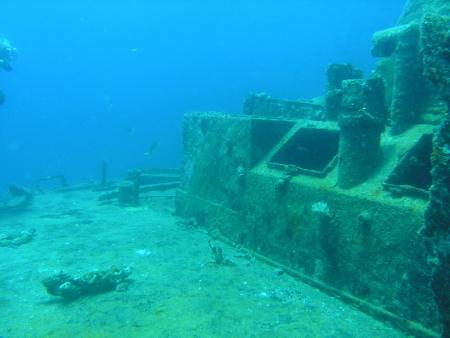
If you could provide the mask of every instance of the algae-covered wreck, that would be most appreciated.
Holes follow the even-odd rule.
[[[244,105],[244,115],[228,115],[216,113],[194,113],[186,115],[184,121],[184,177],[177,198],[178,214],[196,218],[200,225],[220,230],[222,235],[285,267],[302,279],[342,298],[379,317],[389,320],[418,336],[450,336],[450,112],[450,2],[441,0],[410,0],[406,6],[397,26],[374,34],[372,54],[381,59],[370,78],[363,79],[361,71],[351,65],[336,64],[328,67],[326,92],[323,98],[293,101],[274,99],[264,94],[250,95]]]

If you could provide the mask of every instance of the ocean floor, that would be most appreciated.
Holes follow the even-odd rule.
[[[0,215],[0,234],[35,229],[35,238],[30,242],[17,247],[0,247],[0,337],[8,338],[19,337],[236,337],[406,337],[402,333],[295,279],[237,249],[215,240],[211,244],[222,248],[225,258],[234,263],[229,266],[216,265],[208,241],[210,237],[207,232],[174,216],[174,192],[147,194],[140,207],[125,207],[114,204],[101,205],[97,202],[98,192],[82,190],[62,193],[48,193],[37,196],[26,212]],[[93,270],[105,270],[113,266],[130,268],[132,281],[127,292],[112,291],[67,302],[48,294],[41,283],[42,279],[61,270],[78,276]]]

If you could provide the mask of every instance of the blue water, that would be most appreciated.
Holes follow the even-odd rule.
[[[70,182],[80,182],[98,178],[101,159],[108,161],[112,176],[120,176],[130,167],[171,167],[179,165],[181,156],[181,129],[183,112],[209,110],[239,113],[247,93],[263,91],[274,97],[295,98],[323,95],[326,64],[333,62],[352,62],[369,74],[375,61],[370,55],[372,33],[393,25],[401,11],[404,0],[363,1],[359,0],[341,1],[262,1],[37,1],[3,0],[0,9],[0,35],[6,36],[20,52],[12,72],[0,72],[0,88],[5,92],[6,102],[0,109],[0,191],[9,183],[30,185],[42,176],[64,174]],[[143,155],[156,142],[158,146],[152,156]]]

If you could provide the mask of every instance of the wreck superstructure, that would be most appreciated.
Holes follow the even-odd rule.
[[[397,26],[374,34],[372,54],[381,58],[371,78],[364,79],[361,72],[352,65],[340,64],[330,65],[327,71],[328,82],[323,99],[285,101],[262,94],[250,95],[245,102],[242,116],[216,113],[190,113],[184,117],[184,156],[182,184],[177,196],[177,210],[180,215],[195,218],[198,224],[216,231],[236,244],[278,263],[304,280],[357,305],[365,311],[387,320],[418,336],[435,336],[449,334],[449,306],[450,152],[449,84],[450,72],[450,3],[438,0],[425,2],[410,0]]]

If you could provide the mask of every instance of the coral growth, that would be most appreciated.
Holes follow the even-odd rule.
[[[44,279],[42,283],[50,295],[58,296],[69,300],[73,300],[82,296],[101,293],[113,290],[120,291],[126,291],[128,288],[129,280],[129,276],[131,272],[129,268],[120,269],[114,266],[109,269],[104,271],[96,271],[87,273],[80,277],[74,277],[61,271],[59,273]]]

